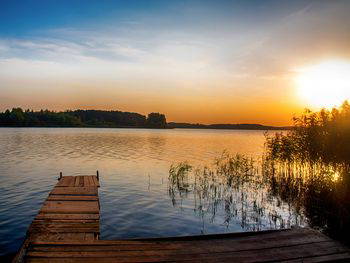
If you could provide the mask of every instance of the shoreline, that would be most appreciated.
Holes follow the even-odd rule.
[[[172,130],[177,129],[198,130],[246,130],[265,131],[269,131],[273,130],[278,131],[288,130],[292,129],[292,127],[288,127],[260,128],[219,128],[205,127],[201,128],[189,127],[173,127],[161,128],[139,127],[130,127],[126,126],[118,127],[107,127],[101,126],[103,127],[93,126],[83,126],[79,127],[73,126],[0,126],[0,130],[2,128],[55,128],[53,129],[60,128],[68,128],[83,129],[87,128],[100,129],[139,129],[160,130]]]

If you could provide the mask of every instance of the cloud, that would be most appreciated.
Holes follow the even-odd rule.
[[[0,78],[2,95],[9,98],[27,87],[45,90],[50,97],[50,91],[55,90],[60,94],[69,94],[69,89],[89,92],[92,98],[105,94],[105,98],[126,94],[137,97],[137,101],[150,101],[162,97],[164,101],[187,99],[203,105],[208,105],[210,98],[225,105],[226,109],[242,107],[243,102],[248,105],[259,98],[273,104],[281,100],[291,103],[293,96],[292,80],[295,68],[320,59],[326,59],[330,56],[350,57],[349,34],[350,21],[347,12],[350,3],[341,1],[316,1],[294,5],[290,8],[274,10],[274,5],[250,6],[239,9],[231,7],[223,11],[218,8],[213,11],[209,9],[202,10],[194,9],[186,10],[178,16],[149,16],[134,17],[100,27],[80,28],[54,28],[44,31],[36,31],[20,38],[0,38]]]
[[[162,87],[163,92],[168,91],[176,87],[181,90],[196,89],[195,83],[217,80],[216,82],[223,77],[219,70],[210,68],[210,58],[205,45],[201,45],[200,41],[191,40],[187,41],[183,38],[172,39],[168,38],[145,39],[146,45],[141,41],[134,41],[134,38],[104,36],[98,33],[94,34],[83,32],[76,32],[79,38],[71,39],[71,35],[65,37],[55,38],[51,37],[26,39],[18,39],[2,40],[1,45],[5,48],[0,57],[0,78],[3,83],[11,83],[12,87],[20,82],[26,81],[33,84],[48,88],[57,87],[57,83],[67,85],[71,83],[78,83],[82,85],[99,87],[114,86],[119,89],[123,89],[121,82],[126,87],[131,87],[136,90],[158,87]],[[152,49],[146,46],[153,41]]]

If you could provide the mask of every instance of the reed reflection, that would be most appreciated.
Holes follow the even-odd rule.
[[[269,186],[269,191],[273,196],[277,196],[294,207],[296,211],[305,215],[308,220],[308,224],[314,228],[319,229],[323,231],[334,238],[339,239],[345,242],[349,242],[348,238],[350,219],[349,209],[350,205],[349,197],[350,191],[349,176],[350,178],[350,166],[347,164],[326,164],[323,162],[311,162],[307,161],[303,162],[285,162],[268,160],[264,164],[262,170]]]
[[[301,213],[288,203],[270,193],[269,188],[269,181],[259,169],[259,164],[252,159],[240,154],[232,155],[225,151],[221,156],[215,159],[213,165],[200,168],[193,167],[188,163],[184,162],[171,166],[169,171],[168,186],[168,193],[171,198],[173,206],[181,208],[184,200],[191,200],[195,214],[202,218],[203,221],[213,222],[217,219],[223,219],[222,223],[228,228],[232,224],[238,224],[243,230],[256,231],[263,229],[276,229],[290,227],[294,225],[304,226],[306,221],[302,213]],[[205,232],[205,228],[201,231]]]

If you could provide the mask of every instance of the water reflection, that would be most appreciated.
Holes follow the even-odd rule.
[[[243,230],[252,231],[264,229],[275,229],[296,226],[304,226],[308,225],[324,232],[334,238],[349,244],[350,220],[350,165],[346,163],[326,163],[319,161],[276,161],[264,156],[260,161],[255,161],[241,154],[234,155],[224,152],[212,165],[199,168],[194,167],[185,162],[172,165],[169,171],[168,186],[168,193],[171,198],[173,206],[181,210],[185,202],[187,206],[192,207],[194,212],[203,222],[202,230],[204,234],[208,225],[203,223],[207,222],[221,224],[229,228],[233,225],[239,225]]]
[[[306,226],[306,219],[300,211],[295,209],[290,203],[283,201],[279,198],[270,194],[268,180],[262,173],[259,173],[259,165],[251,159],[239,154],[235,155],[224,152],[220,157],[216,159],[213,165],[200,168],[195,168],[185,162],[176,165],[172,165],[169,171],[168,186],[168,193],[171,198],[173,206],[181,209],[185,201],[189,201],[196,215],[201,218],[203,222],[207,221],[213,224],[216,220],[221,224],[228,228],[232,225],[239,225],[243,230],[250,231],[256,231],[264,229],[276,229],[294,226]],[[202,232],[205,233],[205,225],[203,224]]]
[[[242,230],[240,224],[223,225],[224,220],[218,213],[213,221],[200,219],[193,213],[192,200],[183,201],[181,210],[174,208],[167,193],[167,180],[169,168],[172,163],[190,160],[193,165],[203,165],[211,161],[225,149],[229,149],[233,153],[240,153],[258,157],[263,150],[264,136],[262,131],[188,130],[104,129],[51,128],[0,128],[0,255],[16,250],[24,236],[26,229],[41,206],[51,188],[57,183],[56,179],[60,170],[65,175],[83,175],[95,173],[96,169],[100,171],[101,179],[100,199],[102,212],[101,223],[102,238],[106,239],[197,234],[204,233],[216,233]]]
[[[268,191],[274,196],[290,204],[297,210],[308,218],[308,223],[313,227],[322,230],[333,238],[340,240],[349,244],[350,220],[350,165],[346,163],[325,163],[320,161],[286,162],[269,160],[264,163],[263,168],[264,177],[267,179],[269,187]]]

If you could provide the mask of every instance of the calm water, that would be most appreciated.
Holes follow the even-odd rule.
[[[102,212],[101,223],[101,235],[103,239],[138,237],[152,237],[231,232],[285,227],[276,221],[276,216],[282,218],[288,226],[297,223],[300,219],[296,217],[288,206],[269,196],[264,189],[258,195],[265,208],[264,212],[257,218],[243,222],[242,218],[247,218],[257,205],[249,194],[245,201],[245,210],[233,217],[228,224],[223,212],[218,209],[215,214],[198,214],[194,200],[190,195],[180,200],[175,206],[168,194],[167,178],[170,165],[182,161],[187,161],[198,166],[210,163],[226,149],[233,153],[243,153],[258,159],[263,150],[264,136],[263,131],[195,130],[184,129],[162,130],[132,129],[89,129],[67,128],[0,128],[0,251],[1,255],[15,251],[21,244],[28,226],[40,208],[48,193],[57,182],[57,177],[60,171],[65,175],[80,175],[93,174],[99,169],[101,178],[100,199]],[[241,192],[235,198],[240,199]],[[257,193],[252,193],[256,198]]]

